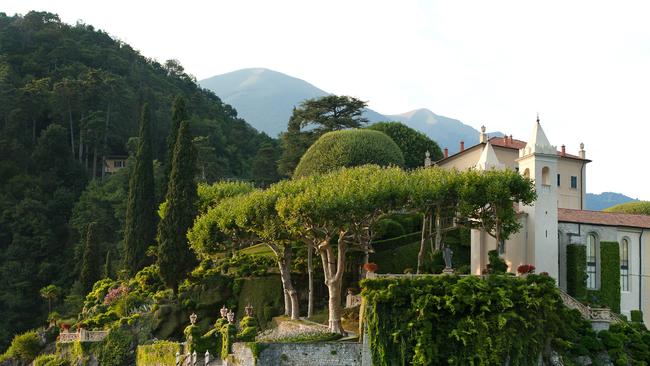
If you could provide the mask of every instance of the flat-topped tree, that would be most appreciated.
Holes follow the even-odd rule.
[[[483,230],[496,239],[502,254],[505,242],[510,236],[521,229],[521,225],[518,220],[516,206],[520,204],[527,205],[533,204],[537,197],[534,187],[534,183],[529,179],[512,170],[505,170],[471,171],[463,172],[463,183],[460,192],[459,218],[463,218],[461,223],[467,227]]]
[[[442,241],[444,233],[454,229],[456,216],[460,199],[459,190],[462,184],[462,175],[456,171],[451,171],[435,167],[418,169],[409,173],[409,207],[423,214],[421,241],[417,264],[417,273],[421,273],[426,249],[425,242],[433,239],[432,251],[442,250]]]
[[[276,203],[282,198],[299,194],[312,184],[315,179],[310,178],[294,181],[285,181],[274,184],[267,189],[253,192],[236,198],[237,202],[233,211],[236,217],[236,221],[238,226],[252,234],[253,242],[267,245],[274,253],[279,268],[285,296],[285,314],[294,319],[299,319],[299,303],[298,292],[294,289],[291,277],[291,271],[292,252],[293,246],[301,239],[294,234],[278,216],[276,209]]]
[[[360,241],[360,231],[369,230],[370,225],[365,225],[382,214],[404,203],[405,195],[404,172],[397,168],[382,168],[375,166],[363,166],[354,168],[346,168],[315,178],[315,182],[305,187],[304,191],[298,194],[285,196],[279,200],[276,206],[278,213],[285,224],[297,235],[318,243],[317,250],[321,257],[325,281],[329,294],[329,331],[337,333],[344,333],[341,322],[341,285],[346,262],[345,258],[349,247],[358,247],[364,249],[365,244]]]
[[[218,182],[211,185],[203,184],[199,184],[198,189],[198,207],[199,215],[195,220],[193,226],[188,232],[187,236],[189,241],[190,248],[195,252],[200,259],[204,259],[221,252],[245,245],[246,240],[245,235],[241,237],[222,232],[219,227],[218,221],[225,218],[221,211],[228,212],[229,208],[224,206],[217,208],[222,202],[232,197],[251,192],[255,189],[252,184],[245,182]],[[233,217],[231,219],[232,223],[226,225],[236,227]]]

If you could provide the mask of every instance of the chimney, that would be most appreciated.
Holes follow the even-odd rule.
[[[510,142],[512,145],[513,141],[512,133],[509,137]]]
[[[565,156],[566,154],[566,146],[563,144],[561,147],[561,156]]]
[[[445,147],[444,150],[444,158],[448,158],[448,148]]]
[[[504,135],[504,144],[507,145],[508,143],[508,135]]]
[[[586,153],[584,149],[584,143],[580,143],[580,147],[579,156],[581,159],[586,159]]]
[[[463,152],[465,148],[464,143],[465,142],[461,140],[460,142],[460,146],[459,148],[460,152]]]
[[[485,126],[481,126],[480,139],[480,143],[484,143],[487,142],[486,128]]]

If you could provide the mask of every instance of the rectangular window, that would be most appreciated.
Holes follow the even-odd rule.
[[[561,180],[561,175],[559,174],[557,174],[557,185],[559,188]]]
[[[577,176],[571,176],[571,188],[576,189],[577,189]]]
[[[629,243],[627,239],[623,239],[620,249],[620,258],[621,262],[620,267],[620,285],[621,291],[629,292]]]
[[[594,235],[590,234],[587,238],[586,257],[587,286],[588,289],[596,289],[596,239]]]

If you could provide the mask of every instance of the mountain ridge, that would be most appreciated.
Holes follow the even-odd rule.
[[[257,67],[237,70],[207,78],[199,81],[200,86],[212,91],[226,103],[231,105],[238,111],[238,115],[257,129],[273,137],[284,131],[293,108],[299,105],[303,100],[331,94],[304,80],[270,69]],[[458,151],[458,143],[462,140],[468,145],[478,143],[478,130],[456,119],[438,115],[426,108],[415,109],[401,114],[389,115],[380,113],[368,108],[364,114],[370,123],[395,120],[404,123],[410,127],[423,132],[439,144],[441,148],[448,147],[451,153]]]

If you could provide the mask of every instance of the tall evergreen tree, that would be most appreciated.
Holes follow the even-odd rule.
[[[175,98],[172,108],[172,119],[169,134],[167,140],[167,148],[165,165],[164,188],[167,188],[172,167],[172,162],[174,150],[181,122],[182,122],[188,119],[186,110],[185,99],[180,95]]]
[[[99,273],[100,269],[100,256],[98,252],[97,238],[95,232],[96,223],[92,222],[88,226],[84,245],[84,249],[82,259],[82,264],[80,274],[80,280],[84,294],[89,293],[92,289],[95,282],[100,279]]]
[[[180,126],[172,160],[172,167],[166,196],[167,208],[158,226],[158,263],[161,276],[166,285],[176,292],[179,283],[196,262],[196,258],[189,248],[186,235],[188,230],[192,225],[197,212],[196,204],[198,197],[195,179],[196,171],[196,153],[189,130],[189,124],[185,120]]]
[[[146,252],[149,245],[154,244],[156,231],[156,217],[154,187],[153,166],[150,130],[150,121],[149,108],[146,103],[142,108],[139,138],[135,161],[129,180],[129,195],[127,203],[125,226],[123,268],[130,274],[134,274],[147,264]]]
[[[104,264],[103,273],[102,278],[111,278],[111,269],[112,265],[111,260],[111,251],[110,249],[106,252],[106,256]]]

